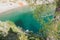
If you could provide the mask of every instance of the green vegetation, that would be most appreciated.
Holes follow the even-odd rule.
[[[57,8],[60,7],[60,0],[57,0]]]
[[[5,22],[0,22],[0,40],[27,40],[27,36],[24,34],[26,33],[22,31],[22,29],[17,27],[13,22],[7,21]]]
[[[22,29],[22,28],[16,26],[13,22],[9,21],[4,22],[0,21],[0,40],[40,40],[40,38],[41,37],[37,36],[31,32],[25,33]]]
[[[37,0],[34,0],[34,3],[32,3],[30,0],[26,0],[29,4],[30,7],[32,7],[35,10],[33,11],[33,16],[37,20],[37,22],[39,22],[42,25],[42,29],[39,29],[39,33],[38,34],[35,34],[33,32],[31,32],[30,31],[28,32],[27,33],[25,31],[23,31],[21,27],[18,27],[12,22],[11,21],[2,22],[2,21],[0,21],[0,40],[60,40],[60,18],[59,18],[60,14],[59,14],[60,12],[58,12],[57,11],[55,12],[55,9],[56,9],[56,3],[53,3],[51,4],[50,2],[49,4],[41,4],[41,5],[38,5],[36,3]],[[53,17],[50,19],[50,17],[48,17],[52,15]],[[44,20],[46,18],[47,21]],[[39,35],[41,33],[41,35]],[[54,16],[56,16],[54,17]],[[41,36],[41,35],[43,35]],[[55,14],[54,13],[55,13]]]
[[[60,36],[58,36],[58,33],[57,32],[58,32],[58,29],[59,27],[58,24],[60,24],[60,21],[57,21],[57,18],[55,18],[53,17],[53,19],[50,19],[49,16],[51,14],[53,13],[53,16],[57,16],[60,15],[60,14],[59,14],[60,12],[57,12],[55,13],[55,10],[56,10],[56,3],[58,4],[58,7],[60,3],[59,3],[59,1],[58,2],[55,2],[51,4],[51,3],[48,3],[49,4],[33,5],[33,6],[30,6],[36,9],[33,11],[34,13],[33,15],[34,15],[34,17],[37,21],[40,22],[40,24],[42,24],[43,25],[42,30],[40,28],[39,33],[42,33],[43,35],[41,38],[43,38],[43,40],[47,39],[46,40],[59,40],[60,39],[59,37],[60,37]],[[44,17],[46,17],[46,19],[48,20],[48,22],[45,22]],[[36,2],[37,0],[34,1],[34,4],[36,4]],[[30,3],[30,5],[32,5],[31,3],[31,1],[28,1]],[[52,11],[51,13],[48,12]],[[52,11],[53,9],[54,11]],[[47,1],[47,0],[46,0]],[[55,1],[56,1],[56,0]],[[53,12],[54,12],[54,13]],[[55,13],[55,14],[54,14]],[[56,14],[57,14],[57,15]],[[59,23],[58,23],[59,22]]]

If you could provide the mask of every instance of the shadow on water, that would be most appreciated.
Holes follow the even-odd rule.
[[[39,25],[39,21],[38,23],[33,17],[33,14],[31,12],[27,12],[29,13],[23,14],[24,15],[20,16],[21,18],[17,21],[14,23],[18,26],[20,26],[25,30],[33,31],[35,33],[39,31],[40,23]]]
[[[24,8],[18,8],[10,10],[6,12],[1,13],[0,18],[0,20],[4,21],[8,20],[14,22],[16,25],[21,27],[25,30],[29,30],[35,32],[35,33],[38,32],[40,26],[39,22],[36,22],[38,21],[33,18],[33,14],[31,8],[27,7],[22,7]]]

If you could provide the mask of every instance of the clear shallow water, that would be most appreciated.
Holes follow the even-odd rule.
[[[42,23],[40,23],[33,17],[33,13],[31,9],[26,7],[26,8],[21,9],[19,8],[5,12],[3,13],[5,14],[1,14],[0,19],[0,20],[4,21],[8,20],[13,21],[16,25],[21,27],[25,30],[29,30],[34,32],[35,33],[39,32],[39,29],[40,31],[43,27],[44,26],[40,24]],[[46,22],[48,22],[48,17],[51,19],[53,19],[54,15],[48,15],[50,16],[43,17],[43,20]],[[53,13],[54,13],[54,10],[49,12],[52,14]],[[52,13],[51,13],[51,12],[52,12]]]

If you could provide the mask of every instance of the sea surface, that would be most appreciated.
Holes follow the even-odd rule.
[[[19,7],[11,10],[9,10],[5,12],[1,13],[0,18],[1,21],[10,21],[14,22],[17,26],[19,26],[23,28],[23,30],[27,30],[32,31],[35,33],[38,33],[40,29],[41,30],[43,27],[43,25],[33,17],[34,13],[33,15],[33,10],[31,8],[27,7],[23,7],[21,8]],[[43,17],[44,21],[48,22],[48,17],[51,19],[53,19],[54,15],[51,15]],[[53,14],[54,14],[55,10],[52,10],[48,13]],[[45,15],[46,15],[46,14],[45,13]]]

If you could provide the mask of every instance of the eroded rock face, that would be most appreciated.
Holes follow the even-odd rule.
[[[0,29],[1,27],[0,32],[0,40],[27,40],[27,35],[26,37],[25,32],[23,32],[21,28],[19,28],[12,22],[7,21],[5,22],[0,22]]]
[[[17,33],[14,32],[10,29],[7,36],[3,37],[1,36],[0,40],[19,40]]]
[[[7,35],[10,28],[10,27],[7,22],[1,22],[0,20],[0,35],[5,36]]]
[[[1,22],[0,20],[0,40],[17,40],[18,38],[18,37],[17,33],[12,30],[11,26],[14,26],[8,23],[10,22]]]

